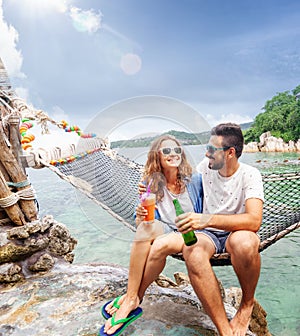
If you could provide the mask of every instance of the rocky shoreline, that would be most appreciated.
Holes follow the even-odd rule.
[[[48,215],[41,219],[21,226],[6,225],[0,225],[0,336],[46,336],[75,335],[86,336],[97,335],[98,331],[104,320],[100,313],[100,309],[106,301],[124,293],[126,289],[128,274],[128,270],[121,266],[109,264],[95,264],[73,265],[73,250],[77,241],[72,237],[64,224],[59,223]],[[143,316],[130,326],[122,335],[136,335],[140,336],[182,334],[186,336],[193,335],[217,335],[215,327],[203,309],[190,284],[187,276],[181,273],[175,273],[175,281],[161,275],[157,281],[149,287],[142,304],[144,312]],[[270,335],[267,326],[266,313],[257,301],[253,311],[250,330],[247,335],[265,336]],[[225,308],[229,319],[233,318],[240,301],[242,291],[238,288],[224,289],[220,283]]]
[[[116,265],[105,264],[73,265],[61,264],[55,266],[48,273],[31,276],[24,281],[11,285],[2,286],[1,297],[0,335],[11,336],[47,336],[80,335],[88,336],[97,335],[99,329],[105,321],[100,312],[102,305],[108,300],[124,293],[126,287],[128,275],[127,269]],[[164,288],[154,283],[148,290],[141,306],[144,311],[143,316],[127,328],[123,335],[133,335],[140,336],[182,334],[186,336],[193,335],[217,335],[214,325],[204,311],[187,279],[181,274],[177,274],[178,284],[165,278],[157,280],[169,288]],[[253,332],[248,331],[247,335],[271,335],[267,330],[266,313],[257,302],[252,315],[251,328]],[[233,317],[241,295],[240,288],[222,289],[225,308],[229,319]]]
[[[255,152],[299,152],[300,155],[300,140],[299,138],[297,142],[291,141],[287,143],[284,142],[283,139],[272,136],[270,132],[265,132],[267,133],[263,133],[260,137],[260,141],[258,142],[251,142],[245,145],[243,151],[248,153]]]

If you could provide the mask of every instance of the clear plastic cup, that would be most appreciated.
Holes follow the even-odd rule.
[[[145,193],[141,195],[141,204],[148,212],[147,217],[146,215],[144,221],[150,222],[154,221],[155,217],[155,209],[156,199],[156,195],[152,193]]]

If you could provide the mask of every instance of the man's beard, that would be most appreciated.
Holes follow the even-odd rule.
[[[223,168],[224,164],[224,161],[217,163],[215,162],[214,158],[210,157],[208,158],[213,160],[214,161],[209,161],[208,165],[209,169],[216,170],[221,170],[219,169]]]

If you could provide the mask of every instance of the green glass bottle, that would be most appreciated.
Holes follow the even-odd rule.
[[[189,232],[182,234],[184,241],[187,246],[190,246],[196,243],[197,242],[197,238],[194,232],[195,231],[189,231]],[[173,200],[174,207],[175,205],[176,216],[178,216],[183,213],[184,213],[180,204],[178,200],[176,199]]]

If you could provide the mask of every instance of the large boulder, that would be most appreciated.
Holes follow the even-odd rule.
[[[0,308],[0,336],[24,336],[96,335],[101,325],[105,322],[100,313],[101,306],[108,300],[122,294],[126,291],[128,272],[125,268],[115,265],[102,264],[94,265],[72,265],[74,248],[77,243],[64,225],[54,220],[52,216],[46,216],[42,219],[17,227],[8,224],[0,226],[0,293],[1,297]],[[190,284],[188,276],[181,273],[176,273],[173,280],[161,275],[148,290],[142,304],[144,312],[143,316],[127,329],[122,335],[158,335],[162,336],[179,333],[187,336],[196,334],[217,335],[216,328],[203,309]],[[226,290],[219,284],[224,304],[229,320],[233,317],[237,309],[236,303],[240,300],[240,289],[232,289]],[[267,331],[265,315],[255,320],[255,334],[249,331],[246,335],[270,335]],[[253,311],[263,311],[263,308],[255,309]]]
[[[73,252],[77,242],[70,234],[66,226],[54,220],[52,216],[48,215],[41,219],[16,227],[13,223],[0,226],[0,283],[8,283],[20,281],[25,277],[37,272],[44,272],[49,270],[57,263],[71,263],[74,257]]]
[[[295,143],[296,142],[290,140],[288,143],[285,143],[282,138],[277,138],[271,135],[271,131],[270,133],[269,131],[262,134],[261,134],[259,142],[251,142],[249,143],[244,145],[244,152],[248,152],[248,153],[261,151],[262,152],[294,152],[299,151],[300,153],[300,139]]]
[[[125,268],[110,264],[93,264],[79,265],[55,264],[53,268],[43,275],[39,273],[28,278],[23,282],[19,282],[14,285],[2,285],[0,309],[0,335],[11,336],[21,336],[28,335],[33,336],[92,335],[96,336],[100,327],[105,321],[100,312],[103,305],[106,301],[122,294],[126,291],[128,272]],[[141,336],[158,335],[162,336],[179,334],[187,336],[197,335],[216,336],[217,332],[215,326],[205,312],[189,283],[188,276],[176,275],[174,281],[161,276],[157,283],[164,284],[165,288],[154,283],[148,289],[141,305],[144,311],[143,315],[126,329],[122,335]],[[230,320],[236,312],[235,304],[239,302],[240,296],[240,290],[235,288],[228,290],[222,289],[225,309]],[[255,321],[255,333],[248,331],[247,335],[270,336],[266,326],[265,314],[261,314]],[[254,311],[257,311],[258,304],[257,302]]]

